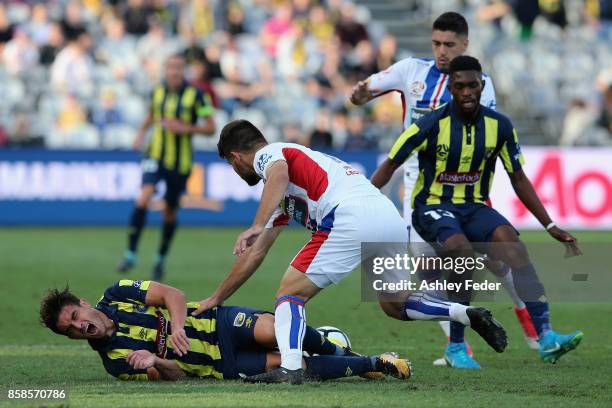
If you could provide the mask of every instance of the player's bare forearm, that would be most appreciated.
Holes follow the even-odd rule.
[[[267,170],[267,180],[264,187],[261,200],[255,217],[253,223],[253,227],[263,228],[267,223],[278,206],[288,188],[289,180],[288,166],[285,161],[279,160],[272,164]]]
[[[173,287],[156,282],[151,282],[144,302],[148,305],[163,306],[170,312],[171,330],[171,334],[170,341],[176,354],[180,356],[184,355],[189,351],[190,341],[185,332],[184,328],[187,312],[185,296],[183,292]]]
[[[212,117],[207,117],[204,122],[205,123],[193,125],[191,134],[201,134],[209,136],[213,136],[216,131],[216,128],[215,123]]]
[[[282,230],[282,227],[274,227],[276,228],[267,229],[259,236],[253,245],[246,250],[241,256],[237,257],[230,272],[218,287],[211,297],[219,305],[228,298],[246,282],[258,268],[265,258],[269,250]]]
[[[371,177],[371,181],[373,185],[380,189],[386,185],[389,181],[394,173],[400,165],[392,160],[387,158],[375,171]]]
[[[518,197],[525,206],[536,218],[543,226],[549,225],[552,221],[549,215],[541,202],[530,181],[522,169],[515,172],[509,175],[513,188]]]
[[[137,131],[135,139],[133,143],[133,147],[136,149],[140,149],[142,145],[145,135],[146,132],[150,127],[153,123],[153,117],[151,113],[149,112],[141,125]]]
[[[181,369],[175,361],[163,359],[156,356],[155,360],[154,367],[160,375],[160,379],[168,381],[174,381],[184,379],[187,377],[186,373]]]
[[[176,288],[156,282],[151,282],[147,294],[145,301],[146,305],[163,306],[169,311],[173,328],[183,328],[184,326],[187,312],[186,305],[186,298],[183,292]]]

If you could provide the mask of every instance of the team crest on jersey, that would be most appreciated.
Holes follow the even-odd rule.
[[[141,281],[140,280],[136,280],[133,282],[133,286],[137,288],[140,288],[141,284]]]
[[[472,157],[470,156],[463,156],[461,159],[461,164],[470,164],[472,160]]]
[[[422,81],[416,80],[411,85],[411,93],[412,95],[417,97],[422,95],[425,89],[425,85]]]
[[[241,312],[239,312],[236,316],[233,323],[233,326],[237,327],[241,327],[244,323],[246,319],[246,317],[245,313]]]
[[[440,144],[442,145],[437,145],[436,149],[436,153],[437,159],[442,160],[444,160],[448,155],[449,150],[449,146],[445,144]]]
[[[267,153],[260,156],[257,162],[258,169],[262,172],[263,172],[266,165],[272,157],[272,155]]]

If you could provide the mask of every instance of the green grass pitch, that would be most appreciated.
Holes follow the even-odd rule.
[[[125,230],[118,228],[10,228],[0,230],[0,269],[2,273],[0,312],[0,406],[131,407],[327,407],[492,406],[612,406],[612,346],[610,342],[610,322],[612,303],[558,303],[552,305],[552,321],[557,331],[584,330],[585,338],[580,347],[552,366],[541,363],[536,353],[526,347],[509,302],[489,305],[508,330],[510,342],[505,354],[496,354],[469,329],[467,335],[483,368],[479,371],[460,371],[431,365],[441,354],[445,341],[437,324],[428,322],[397,322],[385,317],[375,303],[360,303],[359,274],[354,273],[338,285],[329,288],[308,304],[309,325],[335,325],[348,333],[357,351],[373,354],[392,349],[413,360],[414,377],[406,383],[391,379],[371,382],[360,379],[348,379],[301,386],[277,385],[248,385],[232,381],[191,381],[179,383],[129,383],[116,380],[105,373],[98,357],[87,345],[54,335],[37,324],[38,303],[45,288],[69,284],[77,293],[94,303],[106,288],[120,277],[113,271],[125,244]],[[183,228],[179,232],[169,259],[167,283],[183,289],[191,300],[199,300],[208,296],[228,270],[233,258],[231,249],[239,229]],[[281,235],[267,260],[247,284],[226,303],[270,309],[280,277],[294,254],[308,238],[307,232],[291,228]],[[158,229],[147,229],[141,245],[139,266],[127,276],[136,279],[148,279],[159,235]],[[41,389],[65,389],[70,397],[61,403],[45,400],[18,402],[7,400],[7,389]],[[583,242],[612,242],[612,233],[577,233]],[[545,234],[527,233],[522,236],[529,241],[547,240]]]

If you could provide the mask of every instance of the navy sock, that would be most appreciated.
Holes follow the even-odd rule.
[[[524,302],[531,318],[535,328],[540,338],[548,331],[553,330],[549,320],[549,308],[547,302],[534,301],[536,302]]]
[[[162,237],[160,246],[158,254],[162,260],[167,253],[176,230],[177,224],[176,220],[171,222],[164,222],[162,229]]]
[[[532,264],[519,268],[513,268],[513,275],[516,291],[525,304],[527,308],[535,328],[540,337],[545,333],[552,329],[549,318],[549,308],[544,287],[539,278]]]
[[[375,363],[374,358],[366,356],[324,356],[305,357],[306,367],[306,375],[312,379],[325,380],[351,376],[364,374],[375,370]]]
[[[450,342],[457,343],[463,343],[465,339],[464,337],[465,327],[464,325],[458,322],[451,321],[450,324]]]
[[[450,324],[450,342],[457,343],[463,343],[465,340],[464,334],[465,332],[465,325],[459,322],[451,321]],[[457,302],[464,305],[469,306],[470,302]]]
[[[147,212],[146,208],[134,207],[130,220],[130,230],[128,234],[128,250],[133,253],[135,253],[137,249],[138,244],[141,233],[146,221],[146,216]]]
[[[311,355],[315,354],[324,355],[344,355],[344,349],[331,342],[314,328],[307,325],[302,345],[303,351],[305,351]]]

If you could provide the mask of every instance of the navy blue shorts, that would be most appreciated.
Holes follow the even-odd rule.
[[[265,372],[267,356],[267,352],[261,346],[256,343],[254,336],[254,328],[259,315],[267,312],[251,308],[230,306],[227,307],[221,306],[217,308],[217,333],[222,361],[224,379],[235,379],[239,378],[239,372],[248,376]]]
[[[470,242],[486,243],[491,241],[492,235],[496,228],[503,225],[511,225],[509,221],[494,209],[484,204],[472,203],[460,204],[416,205],[412,215],[412,225],[425,241],[436,244],[442,244],[451,236],[457,234],[464,234]]]
[[[169,207],[174,209],[178,208],[181,195],[184,193],[189,175],[190,174],[181,174],[177,171],[167,169],[160,164],[157,160],[149,159],[144,159],[141,164],[143,170],[142,179],[142,185],[149,184],[156,185],[159,181],[164,180],[166,185],[166,191],[164,195],[164,199]]]

